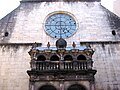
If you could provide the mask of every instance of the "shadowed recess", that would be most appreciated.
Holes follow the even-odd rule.
[[[67,90],[86,90],[83,86],[78,84],[73,84],[75,85],[71,85]]]
[[[37,90],[57,90],[54,86],[50,85],[45,85],[41,87]]]
[[[37,57],[37,60],[40,61],[45,61],[46,59],[46,57],[42,55],[41,55]]]

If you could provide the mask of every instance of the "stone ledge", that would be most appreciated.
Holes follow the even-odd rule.
[[[102,0],[23,0],[19,2],[22,2],[20,3],[33,2],[96,2],[94,1],[99,2]]]

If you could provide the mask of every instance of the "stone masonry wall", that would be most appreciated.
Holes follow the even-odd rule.
[[[31,46],[29,45],[0,45],[0,80],[0,90],[29,90],[29,76],[28,76],[26,71],[29,70],[30,70],[30,60],[31,60],[29,55],[28,52],[30,50]],[[119,90],[120,88],[120,67],[119,69],[120,61],[119,62],[120,54],[120,43],[91,43],[92,48],[94,48],[95,52],[93,56],[94,66],[93,66],[97,71],[96,75],[95,76],[95,80],[96,90]]]
[[[26,72],[29,68],[30,70],[30,57],[28,53],[29,49],[30,50],[29,46],[25,47],[27,46],[11,45],[0,45],[0,90],[30,90],[28,89],[29,87],[29,77]]]
[[[44,28],[45,19],[49,16],[50,13],[54,13],[57,11],[68,13],[71,13],[74,18],[76,19],[78,26],[78,28],[76,32],[72,37],[64,39],[68,42],[67,43],[68,47],[72,46],[73,40],[79,47],[80,43],[89,42],[91,45],[95,50],[95,52],[93,56],[94,63],[94,67],[97,71],[95,78],[96,90],[119,90],[120,88],[120,66],[119,68],[120,62],[120,44],[119,42],[120,38],[120,34],[116,33],[116,35],[112,35],[112,29],[110,25],[108,17],[107,17],[109,13],[104,10],[102,6],[101,8],[100,2],[68,2],[70,3],[64,2],[43,2],[39,3],[29,2],[26,3],[22,2],[18,8],[10,14],[1,20],[0,21],[0,54],[0,90],[29,90],[29,77],[26,72],[26,71],[30,69],[30,57],[28,53],[31,47],[31,45],[27,44],[27,45],[23,43],[33,43],[35,42],[42,43],[42,46],[45,47],[49,41],[51,46],[54,46],[57,39],[53,38],[52,38],[45,33]],[[6,31],[8,32],[8,36],[4,35]],[[118,29],[119,27],[115,29],[117,30]],[[115,22],[110,21],[113,23]]]
[[[97,74],[96,72],[95,78],[96,90],[120,90],[120,66],[119,68],[120,62],[120,43],[104,43],[100,44],[93,44],[94,49],[95,47],[95,52],[93,56],[94,66],[94,67],[97,71]]]
[[[51,42],[51,45],[55,45],[54,44],[57,39],[53,38],[52,38],[48,35],[46,33],[44,29],[44,27],[45,19],[51,14],[49,13],[54,13],[57,11],[67,13],[71,13],[74,18],[76,19],[77,23],[77,30],[75,34],[71,37],[70,38],[66,38],[67,41],[69,41],[68,44],[72,44],[73,41],[76,41],[76,43],[79,43],[79,41],[112,41],[119,40],[120,36],[116,34],[116,36],[112,35],[112,30],[110,26],[108,17],[108,12],[106,12],[100,4],[100,2],[68,2],[41,2],[37,3],[33,2],[29,2],[25,3],[21,3],[19,7],[19,8],[16,9],[12,15],[10,20],[14,20],[9,22],[12,23],[14,24],[12,28],[10,29],[11,31],[7,38],[6,36],[5,39],[0,40],[3,44],[4,42],[6,43],[32,43],[36,42],[41,43],[42,41],[44,46],[45,44],[46,46],[47,42]],[[0,31],[3,31],[7,29],[7,31],[9,31],[9,27],[7,26],[5,26],[1,28],[0,29],[3,29]],[[0,24],[3,26],[5,22],[4,22]],[[1,34],[1,38],[3,37]],[[9,24],[10,23],[6,24],[9,25]],[[10,21],[6,21],[8,22]],[[10,34],[10,38],[9,36]],[[13,18],[15,19],[12,19]],[[7,42],[6,41],[7,39]]]
[[[101,8],[98,2],[85,3],[81,2],[76,3],[72,4],[73,3],[55,2],[50,3],[46,2],[41,2],[43,3],[22,3],[20,7],[20,11],[17,16],[16,24],[14,28],[14,32],[13,32],[9,42],[16,43],[16,42],[20,43],[29,42],[43,42],[44,45],[46,45],[48,41],[52,43],[50,44],[53,45],[56,40],[55,38],[52,38],[45,33],[44,28],[45,19],[49,16],[50,13],[54,13],[57,11],[63,11],[66,13],[70,12],[69,13],[73,14],[73,17],[76,18],[78,26],[78,29],[75,34],[72,37],[65,39],[70,42],[67,43],[73,44],[71,43],[75,40],[78,44],[80,40],[81,41],[106,41],[115,40],[115,37],[112,36],[111,32],[106,15],[106,14]],[[103,20],[104,18],[104,22]],[[99,31],[99,35],[98,33]]]

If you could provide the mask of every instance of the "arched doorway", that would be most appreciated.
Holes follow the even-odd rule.
[[[50,85],[45,85],[41,87],[37,90],[57,90],[54,86]]]
[[[84,86],[78,84],[74,84],[70,86],[67,90],[86,90]]]

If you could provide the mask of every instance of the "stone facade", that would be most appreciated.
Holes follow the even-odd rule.
[[[113,5],[113,12],[120,17],[120,9],[119,8],[120,0],[114,0]]]
[[[28,89],[29,87],[28,88],[29,83],[29,78],[26,72],[26,70],[30,68],[29,63],[30,62],[29,58],[30,58],[28,54],[29,49],[30,45],[24,46],[26,45],[12,44],[2,44],[4,45],[0,45],[0,56],[1,60],[0,65],[0,78],[1,76],[0,85],[0,89],[3,90],[30,90]]]
[[[69,13],[73,15],[77,22],[77,30],[75,34],[69,38],[64,39],[67,41],[68,47],[72,45],[74,41],[78,47],[81,43],[85,45],[90,44],[91,47],[95,50],[94,54],[92,58],[94,62],[93,66],[93,70],[94,69],[98,70],[95,76],[95,90],[119,90],[120,88],[120,67],[119,69],[120,60],[119,62],[120,56],[120,18],[106,9],[102,6],[101,6],[100,2],[94,0],[90,2],[84,1],[86,2],[77,0],[76,2],[50,2],[30,1],[22,0],[20,6],[14,10],[9,14],[0,20],[0,55],[1,59],[0,64],[0,78],[1,76],[0,85],[0,90],[29,90],[29,75],[27,74],[27,70],[30,70],[30,63],[31,59],[28,53],[32,47],[32,44],[36,42],[38,43],[42,43],[42,47],[46,47],[47,43],[50,42],[51,46],[55,46],[56,38],[53,38],[47,35],[44,30],[44,24],[46,19],[51,13],[60,12]],[[82,82],[83,85],[87,85],[89,83],[85,82],[87,83]],[[39,83],[35,83],[40,85],[45,84],[41,82],[41,84]],[[68,81],[64,83],[69,86]],[[58,85],[59,86],[59,82],[55,83]],[[68,88],[66,87],[65,86],[65,90]],[[38,88],[40,87],[35,87]]]

